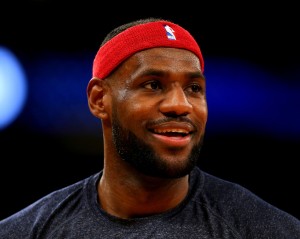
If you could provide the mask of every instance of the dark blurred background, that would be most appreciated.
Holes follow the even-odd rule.
[[[86,96],[86,86],[91,77],[91,71],[93,58],[102,40],[109,31],[121,24],[144,17],[160,17],[177,22],[190,31],[199,43],[205,59],[205,73],[207,80],[207,94],[209,114],[205,143],[199,165],[203,169],[212,174],[245,186],[262,198],[300,219],[299,190],[300,128],[300,77],[299,14],[296,6],[287,2],[262,5],[253,1],[233,4],[227,1],[220,3],[188,2],[163,4],[153,1],[137,3],[102,3],[98,1],[76,1],[25,0],[4,2],[0,4],[0,179],[1,194],[0,201],[0,219],[17,211],[50,192],[73,183],[99,171],[102,167],[102,135],[100,122],[89,112]]]

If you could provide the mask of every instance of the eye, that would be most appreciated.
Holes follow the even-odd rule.
[[[190,85],[187,89],[189,91],[193,92],[194,93],[198,93],[203,91],[202,85],[201,87],[199,84],[194,84]]]
[[[150,82],[149,82],[145,84],[144,85],[145,88],[147,89],[156,90],[161,89],[161,86],[159,82],[157,81],[152,81]]]

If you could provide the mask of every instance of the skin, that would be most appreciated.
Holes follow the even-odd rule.
[[[102,121],[104,145],[104,161],[103,174],[98,185],[98,198],[102,208],[109,214],[122,218],[142,217],[167,211],[177,206],[186,197],[188,190],[188,174],[195,165],[201,148],[207,120],[207,106],[205,90],[205,79],[201,71],[199,59],[191,52],[183,49],[167,48],[153,48],[136,53],[126,60],[108,77],[104,80],[92,78],[88,84],[87,91],[89,107],[91,112]],[[119,145],[124,150],[117,150]],[[146,152],[144,155],[140,151]]]

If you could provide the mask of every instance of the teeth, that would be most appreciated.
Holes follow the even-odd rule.
[[[173,129],[163,130],[155,129],[154,132],[157,133],[163,134],[164,133],[181,133],[188,134],[188,131],[181,129]]]

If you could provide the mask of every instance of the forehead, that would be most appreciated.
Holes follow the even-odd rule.
[[[187,50],[183,49],[171,48],[161,47],[159,48],[153,48],[141,51],[134,54],[129,60],[132,64],[136,64],[139,66],[141,66],[164,67],[164,68],[168,66],[171,67],[173,66],[194,68],[194,70],[200,70],[200,62],[197,56],[193,53]]]
[[[129,82],[142,76],[142,75],[157,74],[171,75],[176,74],[177,76],[182,75],[196,75],[203,76],[201,70],[200,62],[198,57],[193,53],[187,50],[183,49],[172,48],[162,47],[154,48],[148,49],[138,52],[131,56],[123,62],[109,78],[115,79],[118,84],[122,84],[122,82]]]

